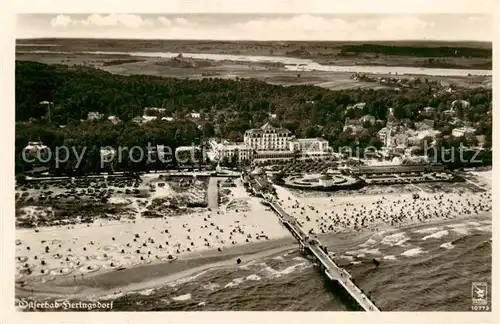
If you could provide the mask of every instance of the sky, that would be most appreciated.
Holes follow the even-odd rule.
[[[178,39],[245,40],[317,40],[321,41],[372,40],[402,40],[491,41],[493,37],[493,19],[491,15],[479,13],[469,14],[456,13],[442,14],[281,14],[168,14],[108,14],[104,13],[84,14],[18,14],[16,21],[16,38],[42,38],[46,37],[65,38],[101,38]]]

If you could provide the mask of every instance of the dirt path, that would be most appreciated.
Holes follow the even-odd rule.
[[[219,179],[215,177],[211,177],[209,181],[207,196],[208,196],[208,207],[212,209],[212,210],[216,210],[218,207],[218,188],[217,184]]]

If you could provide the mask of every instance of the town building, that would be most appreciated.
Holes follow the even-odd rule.
[[[192,113],[188,113],[186,116],[186,118],[199,119],[201,118],[201,114],[196,112],[190,112]]]
[[[307,155],[314,156],[319,156],[328,155],[329,151],[329,144],[327,140],[320,138],[306,138],[304,139],[292,139],[289,143],[289,147],[290,151],[295,152],[300,152]]]
[[[98,113],[100,112],[89,112],[87,118],[87,120],[99,120],[105,115]]]
[[[115,125],[120,123],[122,121],[116,116],[110,116],[108,117],[108,121],[109,121],[113,124]]]
[[[427,106],[429,107],[424,107],[421,112],[421,114],[426,115],[430,115],[434,113],[436,108],[432,107]]]
[[[468,101],[464,100],[454,100],[451,104],[451,110],[457,111],[455,110],[460,107],[461,108],[463,109],[468,108],[470,107],[470,103]]]
[[[165,112],[166,110],[165,108],[149,107],[145,107],[144,110],[143,114],[146,115],[150,114],[151,113],[156,113],[161,114]]]
[[[455,117],[457,115],[456,110],[450,109],[448,110],[443,111],[443,114],[448,117]]]
[[[227,160],[231,161],[235,161],[239,163],[246,161],[251,162],[253,155],[253,149],[244,143],[231,143],[226,141],[218,142],[213,138],[209,143],[213,152],[215,153],[214,158],[215,160],[222,161]]]
[[[172,122],[174,119],[173,117],[162,117],[161,120],[164,121]]]
[[[387,127],[384,127],[380,129],[377,134],[378,134],[378,139],[384,143],[384,146],[386,146],[387,138],[390,134],[391,130]]]
[[[374,116],[370,115],[365,115],[361,117],[360,120],[362,123],[369,122],[373,125],[375,124],[377,120],[376,119]]]
[[[355,109],[363,109],[366,105],[366,103],[364,102],[359,102],[361,103],[357,103],[353,105],[348,105],[346,108],[346,110]]]
[[[296,156],[296,153],[289,151],[284,151],[280,150],[282,151],[258,151],[254,153],[252,161],[254,165],[259,164],[271,162],[278,162],[289,161],[293,160]]]
[[[232,144],[224,145],[220,152],[219,151],[219,156],[220,160],[228,159],[233,162],[234,158],[239,163],[246,161],[250,162],[253,156],[253,149],[243,143],[234,143]]]
[[[104,147],[100,149],[100,153],[101,161],[110,162],[115,159],[116,154],[116,150],[112,148],[108,147]]]
[[[181,165],[192,164],[198,164],[203,162],[202,159],[203,158],[202,153],[200,148],[196,146],[180,146],[176,148],[175,153],[175,157],[177,164]]]
[[[350,132],[354,134],[358,134],[362,132],[363,130],[364,129],[362,124],[363,124],[361,120],[353,119],[346,119],[343,129],[344,132],[350,130]]]
[[[133,122],[140,124],[144,124],[152,121],[157,119],[157,116],[150,116],[144,115],[142,116],[138,116],[133,119]]]
[[[437,172],[441,172],[445,170],[444,165],[440,164],[413,164],[409,165],[391,165],[369,166],[365,166],[345,167],[345,172],[355,175],[361,175],[384,174],[401,174],[416,173]]]
[[[35,141],[33,142],[28,142],[28,144],[23,150],[24,154],[31,156],[39,156],[41,157],[50,152],[50,149],[40,141]]]
[[[435,124],[434,120],[428,119],[424,119],[423,121],[419,122],[415,122],[415,129],[419,131],[422,130],[426,130],[433,129]]]
[[[272,151],[289,150],[289,142],[292,138],[291,132],[287,129],[283,128],[278,128],[274,127],[268,123],[266,123],[260,128],[247,130],[244,135],[244,144],[253,149],[257,151]]]
[[[472,135],[475,133],[476,129],[471,127],[467,127],[463,126],[465,127],[456,128],[452,130],[452,136],[457,137],[464,137]]]
[[[429,145],[434,145],[436,137],[440,136],[441,135],[441,131],[436,130],[432,129],[426,129],[415,132],[412,136],[408,138],[408,144],[411,146],[420,146],[425,144],[431,146]],[[429,143],[424,143],[425,138],[426,139],[430,139],[432,141]]]
[[[165,145],[156,145],[156,155],[161,163],[169,163],[173,161],[173,153],[170,147]]]

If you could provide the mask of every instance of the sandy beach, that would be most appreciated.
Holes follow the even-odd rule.
[[[417,199],[410,193],[356,196],[344,196],[332,198],[326,197],[319,197],[297,198],[288,190],[282,187],[275,186],[281,204],[288,213],[296,218],[306,231],[312,234],[324,234],[330,232],[340,232],[359,231],[363,229],[382,230],[438,220],[454,219],[491,211],[491,192],[483,192],[463,194],[459,193],[434,193],[420,192]]]
[[[58,277],[80,278],[95,274],[154,263],[174,262],[199,256],[203,251],[214,251],[222,255],[228,247],[289,237],[289,233],[281,227],[275,215],[261,203],[259,198],[250,197],[242,186],[230,187],[229,201],[217,210],[205,210],[174,217],[148,218],[141,217],[141,212],[146,206],[134,201],[131,208],[136,209],[136,218],[132,220],[97,220],[91,224],[79,224],[68,226],[41,227],[37,229],[17,229],[16,234],[16,279],[35,284],[44,283]],[[160,191],[156,191],[150,200],[167,195]],[[110,202],[115,203],[121,198],[113,197]]]

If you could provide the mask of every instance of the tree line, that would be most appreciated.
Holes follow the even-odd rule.
[[[246,129],[260,126],[267,121],[276,126],[288,128],[298,137],[322,137],[328,140],[333,148],[347,146],[381,146],[376,133],[384,126],[389,106],[393,107],[395,116],[402,120],[418,121],[424,118],[421,114],[423,107],[431,106],[437,109],[431,118],[435,120],[437,129],[443,129],[445,135],[451,133],[449,121],[443,112],[450,108],[451,102],[458,99],[469,100],[470,108],[459,108],[458,115],[478,126],[478,134],[485,134],[491,143],[491,117],[488,113],[491,104],[492,90],[483,88],[460,89],[452,93],[439,91],[434,84],[422,82],[418,87],[398,90],[391,89],[354,89],[334,91],[309,85],[283,87],[251,79],[240,79],[232,80],[209,78],[194,80],[135,75],[129,76],[117,75],[88,67],[71,67],[30,62],[16,62],[16,170],[20,172],[28,167],[20,159],[22,150],[30,141],[41,140],[50,148],[62,145],[79,147],[122,146],[146,146],[148,142],[170,146],[174,149],[181,145],[201,144],[205,138],[216,136],[240,142]],[[134,117],[142,115],[145,107],[160,107],[166,110],[156,115],[174,117],[173,121],[157,120],[141,125],[132,122]],[[379,123],[364,122],[362,132],[357,133],[342,130],[346,119],[358,119],[365,115],[373,115]],[[86,121],[88,113],[93,111],[109,116],[117,116],[123,122],[115,125],[106,120]],[[196,120],[185,116],[191,112],[201,113],[201,118]],[[358,102],[367,103],[362,109],[347,109]],[[43,101],[53,102],[50,106],[39,103]],[[277,118],[270,118],[271,112]],[[123,168],[133,168],[124,164]],[[68,163],[68,170],[73,168]]]
[[[486,58],[492,58],[492,50],[484,48],[460,47],[450,47],[446,46],[432,47],[399,46],[389,45],[367,44],[363,44],[361,45],[345,45],[341,47],[341,54],[354,53],[369,53],[389,55],[411,56],[424,57],[463,57]]]

